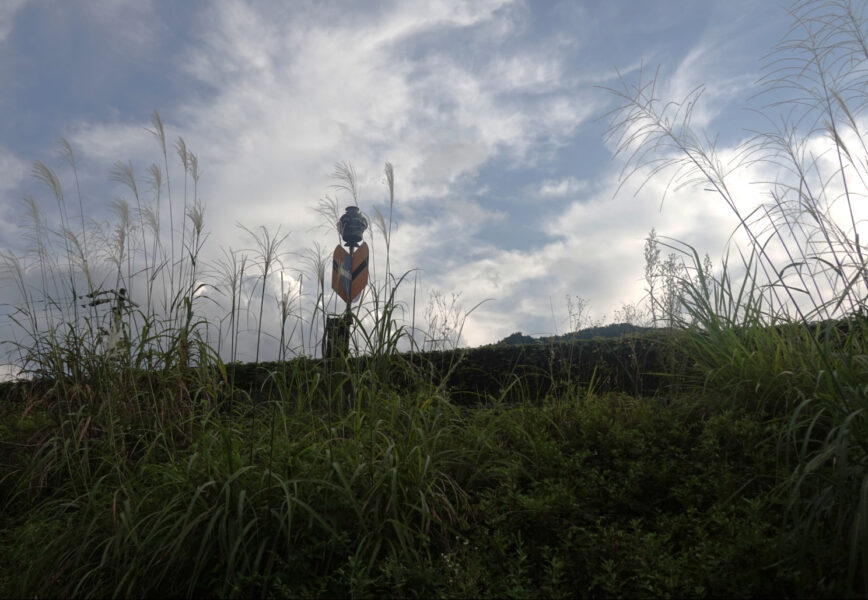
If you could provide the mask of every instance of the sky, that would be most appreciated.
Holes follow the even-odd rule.
[[[462,329],[463,345],[489,344],[517,331],[536,336],[563,333],[569,326],[567,295],[587,300],[592,321],[611,322],[625,303],[641,303],[645,291],[643,249],[649,230],[690,243],[701,253],[719,257],[736,223],[720,200],[700,187],[671,190],[662,204],[666,178],[619,180],[625,160],[606,133],[619,98],[611,92],[657,73],[657,94],[674,101],[705,85],[692,122],[726,153],[758,128],[757,99],[766,56],[793,23],[784,2],[747,0],[699,2],[693,0],[548,2],[503,0],[395,2],[100,0],[0,0],[0,250],[22,257],[33,251],[23,197],[33,196],[50,222],[58,220],[55,198],[31,172],[35,160],[55,169],[64,187],[71,218],[79,218],[73,174],[55,150],[61,137],[75,150],[83,212],[92,224],[112,220],[112,202],[131,193],[109,176],[118,161],[129,162],[143,191],[150,165],[164,161],[151,130],[153,110],[160,112],[170,147],[170,182],[176,203],[183,193],[184,173],[172,149],[179,136],[198,157],[206,239],[201,255],[202,264],[256,245],[243,229],[287,233],[279,269],[303,306],[314,296],[301,254],[319,244],[327,255],[339,239],[316,209],[321,198],[337,197],[341,211],[353,201],[345,191],[333,187],[335,163],[346,162],[356,171],[361,211],[390,213],[383,164],[393,164],[395,179],[390,265],[393,274],[407,273],[399,293],[410,306],[415,291],[416,328],[425,329],[426,304],[434,293],[469,314]],[[372,225],[373,284],[384,284],[383,237]],[[13,285],[0,290],[6,318],[14,314]],[[267,284],[267,303],[275,306],[281,283],[276,277]],[[332,295],[330,307],[339,311],[343,305]]]

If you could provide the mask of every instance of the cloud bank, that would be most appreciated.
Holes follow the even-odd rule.
[[[305,3],[219,1],[193,6],[162,2],[90,3],[67,27],[106,34],[104,46],[82,59],[68,58],[80,85],[106,91],[105,105],[90,97],[78,112],[52,109],[56,131],[41,134],[44,153],[34,157],[0,151],[0,203],[4,220],[0,248],[21,253],[25,245],[13,232],[23,221],[9,209],[24,192],[44,196],[44,190],[24,177],[29,159],[50,160],[51,137],[66,136],[78,154],[85,210],[94,221],[107,221],[112,200],[123,197],[132,202],[129,190],[107,177],[119,161],[132,161],[146,202],[156,202],[147,185],[149,165],[164,163],[150,128],[150,109],[159,109],[169,136],[170,182],[179,206],[185,180],[172,146],[179,135],[199,158],[202,174],[197,190],[205,206],[205,229],[211,233],[202,258],[214,262],[229,247],[241,252],[255,244],[237,224],[288,232],[284,290],[307,266],[299,257],[319,242],[327,254],[337,239],[315,207],[326,194],[336,196],[340,210],[352,201],[346,193],[330,188],[334,162],[349,161],[357,171],[362,210],[389,214],[382,164],[393,163],[397,182],[390,256],[393,273],[413,272],[416,289],[405,283],[401,298],[410,306],[415,291],[418,320],[431,290],[460,293],[465,309],[487,299],[464,325],[463,342],[474,345],[496,341],[514,331],[546,335],[566,326],[565,294],[586,297],[599,317],[642,297],[642,246],[649,229],[694,243],[704,252],[719,253],[734,224],[724,209],[700,190],[680,190],[659,210],[665,182],[654,181],[635,196],[628,187],[617,193],[619,164],[610,162],[612,149],[601,141],[614,97],[599,86],[617,87],[619,74],[628,80],[642,64],[661,59],[667,68],[660,77],[662,95],[675,98],[703,82],[710,82],[696,125],[727,128],[759,73],[760,42],[786,20],[762,7],[740,21],[721,20],[718,11],[689,4],[668,9],[669,20],[643,4],[578,7],[571,3],[549,4],[497,1],[485,2],[387,2],[357,6]],[[41,2],[5,4],[5,15],[28,15],[27,19],[0,18],[0,44],[27,35],[26,27],[55,31],[64,20]],[[110,83],[111,73],[140,73],[142,85],[120,94]],[[13,68],[24,90],[10,102],[21,111],[35,83]],[[376,272],[383,276],[384,239],[372,229]],[[0,129],[0,142],[13,149],[22,131]],[[273,307],[282,294],[276,279],[267,292]],[[66,185],[73,185],[68,167],[54,162]],[[735,129],[725,129],[732,145],[745,136]],[[312,302],[311,287],[302,287],[302,304]],[[159,216],[169,220],[165,188]]]

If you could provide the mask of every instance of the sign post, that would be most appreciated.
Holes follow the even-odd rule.
[[[346,302],[351,303],[361,292],[368,283],[368,264],[369,250],[366,243],[362,243],[357,249],[353,248],[348,252],[339,245],[334,248],[333,260],[332,289]]]
[[[350,252],[345,251],[340,244],[336,246],[333,256],[332,288],[346,303],[343,327],[330,327],[325,335],[333,337],[340,331],[340,341],[332,339],[328,345],[330,357],[340,346],[346,354],[349,350],[349,330],[352,320],[352,302],[361,292],[368,283],[368,260],[369,252],[367,244],[361,241],[364,232],[367,227],[367,221],[361,214],[358,207],[350,205],[337,223],[340,234]],[[339,321],[335,318],[329,321]]]

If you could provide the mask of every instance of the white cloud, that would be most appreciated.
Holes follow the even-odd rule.
[[[575,195],[588,189],[590,184],[587,181],[578,179],[575,177],[571,176],[566,178],[558,180],[548,180],[544,181],[539,190],[540,195],[546,197],[562,197]]]
[[[312,208],[329,183],[328,175],[335,160],[350,159],[357,168],[363,185],[363,202],[383,204],[386,190],[377,184],[384,159],[394,161],[398,178],[398,208],[406,221],[394,231],[392,254],[394,271],[422,266],[424,286],[464,292],[470,306],[487,297],[516,299],[516,294],[534,294],[513,303],[513,320],[530,317],[541,285],[571,291],[577,278],[599,292],[601,305],[623,289],[581,275],[612,273],[626,260],[638,262],[645,225],[621,231],[617,235],[637,238],[622,252],[611,253],[613,231],[627,214],[637,222],[635,209],[603,210],[612,220],[582,212],[565,216],[564,223],[583,218],[579,233],[590,232],[581,242],[556,240],[533,252],[501,251],[476,242],[475,235],[489,220],[507,218],[493,206],[454,197],[454,186],[477,172],[491,158],[505,153],[533,164],[535,144],[542,140],[557,144],[569,140],[578,125],[596,113],[600,105],[565,76],[560,58],[542,51],[495,54],[483,64],[468,64],[446,49],[425,52],[415,59],[393,52],[398,43],[411,43],[416,35],[442,28],[478,26],[490,20],[499,3],[476,11],[447,4],[425,4],[425,11],[401,7],[374,20],[337,19],[320,22],[310,18],[255,10],[255,5],[223,2],[203,17],[200,41],[184,63],[195,78],[214,87],[215,93],[184,106],[166,126],[170,139],[179,133],[199,156],[205,173],[200,190],[207,205],[206,225],[219,245],[250,246],[234,224],[278,226],[291,233],[292,248],[302,248],[324,238]],[[160,162],[153,139],[138,125],[93,125],[77,127],[74,141],[90,156],[107,163],[133,158],[140,173],[152,161]],[[481,307],[465,332],[468,343],[483,343],[500,334],[490,328],[496,312],[493,302]],[[570,176],[542,184],[541,195],[570,196],[584,191],[588,183]],[[499,21],[494,29],[492,44],[514,32],[508,21]],[[433,219],[413,207],[424,205],[438,207]],[[180,178],[174,175],[176,194]]]
[[[160,42],[160,38],[167,33],[167,28],[160,16],[154,0],[84,0],[75,10],[84,9],[90,22],[99,26],[100,30],[117,44],[122,44],[125,52],[148,50],[152,51]]]
[[[17,225],[21,221],[13,215],[14,207],[18,205],[20,199],[14,196],[25,179],[27,171],[26,164],[8,149],[0,145],[0,249],[9,249],[9,243],[20,238],[20,232]]]
[[[635,182],[630,182],[617,194],[618,181],[613,173],[604,174],[595,185],[596,190],[590,197],[575,201],[545,228],[552,241],[538,248],[526,251],[507,251],[485,246],[475,249],[482,255],[441,276],[436,283],[441,289],[464,292],[463,299],[468,306],[487,298],[494,300],[485,304],[470,318],[465,330],[465,338],[470,345],[498,340],[520,328],[515,323],[538,324],[539,331],[524,331],[536,335],[563,332],[566,322],[565,296],[569,294],[583,297],[590,301],[594,318],[613,317],[613,311],[625,302],[642,301],[644,282],[643,246],[650,229],[654,226],[658,234],[689,243],[702,256],[707,253],[716,258],[720,257],[738,221],[722,199],[699,186],[670,191],[661,211],[660,202],[667,184],[665,177],[652,178],[637,195],[632,194],[647,171],[637,173]],[[750,182],[767,180],[773,175],[759,164],[732,174],[728,182],[731,191],[745,214],[765,199],[758,193],[763,189]],[[721,160],[731,157],[732,149],[721,149]],[[734,240],[744,246],[746,239],[739,233]],[[664,256],[673,250],[662,248]],[[551,182],[556,190],[561,182]],[[504,320],[504,312],[513,316]]]
[[[565,76],[562,57],[541,51],[536,53],[493,58],[491,65],[488,69],[490,76],[488,80],[495,90],[502,90],[508,93],[523,92],[534,94],[540,94],[561,89],[563,85],[562,79]]]
[[[26,175],[26,164],[8,149],[0,146],[0,197],[5,194],[17,188]]]
[[[131,161],[141,172],[153,161],[157,160],[158,142],[147,130],[152,128],[150,121],[143,121],[137,124],[107,124],[81,123],[70,125],[68,133],[68,137],[76,153],[85,159],[95,161],[104,169],[119,161],[124,162]],[[103,175],[108,176],[108,172],[104,171]],[[167,143],[167,151],[171,150]]]
[[[203,175],[199,191],[206,205],[206,229],[213,233],[208,257],[217,255],[220,247],[249,248],[253,243],[235,224],[292,231],[287,248],[297,252],[319,241],[329,253],[335,236],[318,228],[322,220],[312,209],[328,188],[333,163],[347,159],[357,168],[365,211],[387,204],[386,189],[381,183],[383,161],[393,161],[397,178],[396,217],[402,222],[393,231],[391,262],[395,274],[421,267],[420,298],[427,289],[461,292],[465,308],[491,297],[468,321],[464,336],[471,345],[496,340],[530,322],[537,328],[559,327],[565,293],[587,297],[600,314],[642,294],[642,245],[650,227],[714,253],[720,249],[732,226],[731,217],[716,199],[696,188],[671,193],[661,214],[658,210],[666,180],[655,179],[635,198],[629,186],[615,197],[614,164],[590,173],[570,170],[567,157],[557,154],[591,118],[599,116],[612,99],[588,85],[612,80],[606,52],[585,53],[589,24],[576,36],[570,31],[528,38],[533,26],[530,3],[403,2],[357,10],[323,4],[213,2],[197,16],[183,53],[172,57],[176,77],[192,80],[181,105],[159,106],[171,145],[179,134],[199,157]],[[716,30],[705,32],[663,83],[662,96],[674,98],[698,83],[712,81],[705,99],[712,104],[697,111],[698,125],[709,125],[734,93],[740,93],[751,76],[727,61],[736,42]],[[87,161],[91,180],[104,184],[113,161],[131,159],[141,177],[151,162],[163,164],[154,139],[144,131],[149,115],[135,115],[119,123],[73,123],[68,136]],[[509,205],[478,190],[498,188],[489,167],[502,165],[520,175],[515,202],[557,198],[569,204],[546,226],[532,249],[499,248],[479,239],[488,223],[510,219]],[[124,3],[115,10],[108,1],[87,5],[108,7],[100,27],[128,26],[122,34],[139,46],[166,33],[151,4]],[[184,181],[171,148],[173,190],[178,203]],[[751,192],[743,176],[731,183],[748,198]],[[377,267],[382,269],[382,241],[375,234]],[[288,260],[287,273],[302,264]],[[268,293],[280,293],[273,281]],[[349,199],[341,192],[340,209]]]
[[[422,32],[484,24],[503,3],[494,2],[489,5],[440,3],[408,7],[403,3],[373,21],[350,16],[319,22],[311,15],[258,12],[250,5],[223,3],[202,19],[201,43],[185,63],[196,78],[216,86],[217,93],[185,106],[176,125],[194,151],[199,152],[207,172],[202,189],[208,203],[210,224],[221,241],[240,218],[237,202],[245,202],[244,222],[286,222],[295,234],[316,224],[307,212],[329,183],[330,165],[337,160],[351,160],[361,175],[372,173],[377,180],[384,160],[393,161],[400,180],[402,203],[413,203],[445,197],[460,178],[474,175],[490,158],[504,151],[525,157],[538,137],[564,139],[595,110],[591,103],[576,102],[565,95],[544,95],[527,107],[503,95],[510,85],[490,86],[495,77],[484,66],[472,71],[447,52],[431,51],[414,60],[396,52],[398,42],[405,44]],[[529,75],[513,77],[512,87],[525,88],[534,77],[553,78],[552,60],[539,54],[540,66],[525,58],[507,63]],[[373,187],[375,196],[364,200],[381,202],[382,188]],[[310,239],[302,234],[300,243]]]
[[[16,13],[30,0],[4,0],[0,5],[0,43],[3,43],[10,34],[14,26]]]

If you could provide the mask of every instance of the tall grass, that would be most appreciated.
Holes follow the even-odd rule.
[[[84,416],[66,421],[73,430],[59,433],[41,444],[42,452],[21,481],[36,485],[59,499],[42,499],[36,520],[67,523],[45,547],[23,581],[24,589],[36,594],[89,595],[149,595],[166,593],[193,596],[206,590],[223,595],[246,594],[269,588],[278,575],[298,592],[297,579],[311,585],[344,569],[349,591],[369,587],[384,560],[410,567],[430,562],[433,549],[444,544],[466,508],[467,495],[460,486],[474,476],[473,461],[481,448],[460,431],[458,412],[434,397],[421,397],[402,406],[372,403],[362,414],[353,410],[329,420],[314,405],[301,412],[292,411],[291,397],[275,397],[272,427],[243,428],[211,411],[200,412],[189,425],[195,433],[183,446],[171,440],[169,431],[155,438],[129,431],[126,453],[118,452],[117,439],[93,430],[106,420]],[[457,436],[468,442],[456,448]],[[308,392],[312,406],[317,396]]]
[[[200,342],[228,361],[282,359],[298,354],[317,355],[334,296],[325,284],[327,261],[322,247],[297,253],[284,249],[289,234],[241,225],[253,243],[253,249],[223,249],[223,257],[206,264],[201,257],[207,238],[204,207],[198,195],[199,160],[180,137],[175,144],[184,183],[183,195],[173,194],[170,182],[166,132],[159,114],[153,114],[152,129],[163,164],[153,163],[142,178],[130,162],[116,162],[108,179],[122,188],[122,195],[109,206],[113,220],[100,224],[70,210],[60,175],[43,163],[36,163],[33,175],[49,189],[57,210],[47,216],[38,200],[27,197],[27,247],[22,255],[5,251],[0,259],[0,275],[14,283],[19,295],[12,321],[17,342],[5,340],[4,349],[23,373],[82,384],[103,359],[150,370],[190,366]],[[396,340],[413,338],[399,334],[393,318],[385,328],[379,317],[397,310],[405,315],[409,308],[398,302],[399,281],[392,273],[390,255],[395,173],[388,162],[385,169],[389,204],[388,221],[381,213],[376,223],[385,243],[385,276],[378,281],[374,267],[376,229],[366,233],[372,251],[371,284],[361,297],[357,315],[375,337],[354,345],[357,351],[397,347]],[[359,186],[352,166],[342,162],[335,168],[336,191],[353,193],[351,202],[358,203]],[[79,212],[82,208],[74,150],[69,142],[61,141],[60,150],[73,172]],[[338,216],[338,196],[326,200],[330,218]],[[292,345],[292,334],[301,330],[301,346]],[[287,262],[289,256],[299,257],[297,265]],[[293,286],[287,280],[287,273],[294,271]],[[61,348],[81,348],[64,354]],[[336,231],[334,218],[328,226]]]
[[[318,246],[303,256],[297,295],[302,296],[303,266],[313,269],[315,303],[306,323],[291,307],[284,282],[286,233],[247,229],[256,247],[245,251],[224,250],[222,259],[205,266],[200,258],[205,239],[204,210],[198,198],[199,162],[181,138],[175,145],[185,181],[181,208],[170,184],[166,133],[160,115],[153,113],[152,130],[163,162],[149,167],[144,188],[131,163],[117,163],[109,176],[130,196],[113,204],[113,222],[100,225],[69,217],[60,177],[40,162],[34,172],[55,197],[60,225],[52,232],[36,200],[31,199],[30,255],[3,254],[4,275],[10,276],[22,295],[15,322],[25,337],[13,346],[33,383],[23,415],[35,415],[34,432],[3,471],[3,504],[28,521],[51,529],[52,539],[25,570],[18,592],[39,595],[243,594],[266,590],[298,574],[311,586],[321,574],[350,584],[333,594],[370,589],[385,562],[405,569],[430,564],[435,548],[447,547],[469,500],[463,486],[478,476],[473,467],[481,448],[471,437],[457,449],[455,439],[464,437],[459,413],[430,386],[422,386],[416,396],[397,398],[389,380],[396,368],[406,377],[410,365],[395,355],[407,334],[397,291],[407,276],[392,277],[389,256],[395,171],[386,164],[391,220],[379,219],[386,250],[386,278],[365,290],[355,317],[354,353],[368,355],[365,363],[347,360],[331,372],[315,361],[298,361],[270,370],[261,389],[238,385],[222,358],[239,359],[240,336],[252,334],[257,364],[270,328],[266,299],[279,276],[277,358],[285,358],[293,336],[284,331],[307,327],[309,348],[314,355],[328,303],[323,252]],[[341,189],[359,197],[355,171],[345,163],[336,169]],[[201,302],[218,300],[225,299],[225,316],[213,323]],[[72,146],[62,143],[65,158],[75,168]],[[344,384],[355,390],[348,404]]]
[[[9,567],[0,570],[0,588],[12,595],[101,596],[179,595],[356,597],[373,595],[564,596],[580,590],[607,595],[763,594],[801,577],[814,591],[847,576],[856,589],[866,556],[864,320],[830,324],[817,319],[858,313],[864,301],[859,249],[844,250],[851,235],[824,201],[789,183],[809,207],[818,236],[805,224],[782,229],[792,215],[783,199],[738,219],[750,241],[736,270],[726,258],[714,274],[693,250],[670,239],[662,243],[684,252],[689,267],[678,271],[683,307],[670,300],[651,308],[687,334],[682,339],[703,369],[706,392],[699,401],[663,406],[621,396],[599,398],[591,389],[568,385],[544,400],[505,372],[502,379],[522,397],[521,406],[474,412],[451,405],[441,380],[414,371],[397,349],[458,343],[468,312],[442,300],[429,315],[429,340],[417,343],[415,309],[398,298],[410,272],[395,276],[390,255],[396,192],[394,168],[384,166],[390,217],[377,210],[368,236],[373,258],[377,231],[385,249],[385,277],[372,279],[357,305],[349,354],[332,363],[304,359],[267,367],[261,384],[241,385],[233,374],[245,343],[259,364],[271,338],[279,360],[288,356],[296,328],[308,353],[314,357],[334,299],[325,286],[329,247],[284,254],[280,230],[249,229],[255,248],[226,251],[214,264],[203,264],[204,211],[198,199],[199,162],[180,139],[175,145],[184,182],[183,198],[171,191],[166,132],[157,113],[151,121],[161,160],[140,180],[130,163],[118,163],[110,175],[130,196],[116,204],[113,223],[88,226],[83,214],[72,215],[59,176],[44,164],[35,171],[59,207],[55,232],[35,200],[30,201],[29,255],[3,255],[4,271],[20,290],[19,341],[14,347],[26,370],[37,376],[24,393],[23,406],[4,403],[0,429],[0,547]],[[667,162],[710,174],[719,193],[738,211],[712,153],[696,143],[688,127],[670,127],[644,84],[638,85],[613,127],[639,163],[652,152],[674,148],[687,155],[686,162]],[[789,471],[788,517],[805,560],[790,568],[791,551],[776,554],[769,540],[780,524],[774,462],[768,455],[768,417],[788,423],[779,446]],[[339,163],[334,193],[317,207],[331,229],[340,217],[338,192],[358,203],[360,187],[351,165]],[[299,257],[297,303],[293,309],[284,278],[289,255]],[[717,393],[755,413],[708,406]],[[850,564],[835,572],[839,545],[849,547]],[[62,143],[62,154],[75,173],[73,148]],[[781,265],[772,243],[791,253]],[[221,300],[216,318],[202,304]],[[312,295],[312,308],[303,314],[303,294]],[[837,255],[817,244],[833,239]],[[825,24],[810,13],[799,22]]]
[[[864,133],[868,53],[863,5],[842,1],[797,3],[791,11],[794,26],[769,56],[763,85],[777,96],[788,95],[767,107],[772,130],[755,136],[740,147],[729,164],[690,122],[703,88],[674,103],[660,100],[656,75],[611,91],[624,103],[613,113],[610,135],[625,158],[623,176],[669,177],[667,189],[696,185],[712,192],[728,206],[737,223],[734,237],[745,241],[729,251],[714,273],[691,246],[670,240],[664,244],[682,253],[687,269],[680,278],[683,304],[667,314],[687,334],[686,341],[704,375],[706,389],[722,392],[728,400],[788,420],[787,435],[779,441],[782,455],[791,467],[787,505],[796,542],[807,561],[820,540],[850,549],[846,573],[851,585],[868,586],[868,393],[865,304],[868,293],[864,238],[864,195],[868,165]],[[731,184],[742,170],[773,174],[759,183],[770,201],[738,197]]]
[[[792,591],[790,571],[773,565],[778,505],[768,495],[774,476],[758,420],[732,412],[697,411],[691,404],[662,405],[626,396],[598,397],[593,390],[567,386],[546,399],[508,373],[500,374],[520,406],[474,411],[452,405],[443,379],[422,375],[395,351],[413,332],[405,328],[410,307],[397,300],[408,273],[373,282],[359,301],[351,355],[330,364],[312,359],[257,366],[260,383],[243,385],[221,358],[222,349],[235,359],[243,334],[250,345],[268,340],[263,312],[281,258],[278,233],[259,229],[260,250],[228,251],[210,269],[199,261],[202,213],[187,205],[188,231],[175,237],[186,250],[184,267],[168,262],[172,246],[153,237],[161,228],[155,205],[161,195],[154,169],[152,196],[118,206],[117,223],[98,232],[112,242],[110,256],[86,260],[98,285],[78,300],[85,305],[79,318],[61,301],[38,304],[39,292],[67,285],[69,262],[53,258],[53,236],[34,237],[35,262],[9,255],[6,264],[26,300],[19,315],[22,328],[32,326],[31,344],[19,346],[36,378],[0,404],[0,590],[8,596],[182,596],[353,597],[390,595],[447,596],[569,596],[580,590],[607,596],[767,593],[779,584]],[[282,327],[293,318],[313,348],[330,304],[324,283],[328,254],[317,245],[303,254],[300,264],[313,274],[314,309],[291,315],[281,286],[274,324]],[[222,318],[212,324],[201,304],[209,294],[223,293]],[[450,309],[447,327],[459,340],[464,317]],[[119,169],[133,194],[139,183],[132,169]],[[209,326],[218,331],[216,348],[208,342]],[[277,340],[279,357],[293,338]],[[34,232],[45,232],[45,221],[34,221]]]

